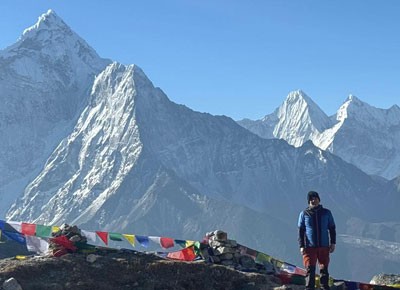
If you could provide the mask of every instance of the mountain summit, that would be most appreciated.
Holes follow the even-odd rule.
[[[15,44],[0,52],[0,119],[4,125],[0,127],[0,133],[2,137],[0,148],[2,155],[0,162],[0,196],[0,215],[4,215],[6,209],[12,201],[14,195],[22,191],[27,182],[34,178],[51,152],[60,141],[71,128],[88,100],[90,89],[95,75],[99,73],[111,61],[100,58],[94,50],[81,38],[70,29],[53,11],[49,11],[41,16],[36,24],[26,30]]]
[[[308,140],[312,140],[331,125],[331,121],[327,115],[301,90],[297,90],[289,93],[282,105],[271,114],[266,116],[260,120],[254,121],[247,119],[238,122],[239,124],[260,136],[269,139],[273,138],[284,139],[290,144],[298,147],[305,143]]]
[[[283,139],[297,147],[302,146],[307,140],[311,140],[315,145],[324,150],[328,150],[346,161],[355,165],[367,173],[381,176],[388,179],[394,178],[400,175],[400,151],[398,147],[400,140],[400,108],[396,105],[387,110],[376,108],[362,101],[354,95],[350,95],[345,101],[334,116],[327,117],[311,99],[297,91],[289,94],[284,103],[273,113],[260,120],[252,121],[247,119],[237,122],[241,125],[256,134],[264,138],[276,138]]]
[[[40,16],[36,24],[26,29],[16,43],[2,51],[0,57],[7,59],[11,58],[12,66],[18,75],[26,77],[34,81],[43,82],[56,80],[65,86],[72,85],[80,79],[73,79],[78,76],[84,79],[80,82],[87,82],[93,78],[93,71],[99,72],[111,61],[100,58],[94,50],[80,37],[74,32],[70,28],[54,11],[50,10],[48,12]],[[42,75],[45,72],[44,65],[42,71],[33,71],[34,64],[43,63],[44,62],[47,66],[48,72],[56,72],[56,79],[47,75]],[[58,66],[65,69],[56,71],[54,66]]]
[[[48,11],[40,16],[39,17],[37,22],[32,26],[24,30],[21,38],[28,38],[32,36],[35,37],[35,34],[39,31],[46,31],[48,34],[51,30],[52,31],[56,32],[57,30],[65,32],[69,32],[69,34],[74,34],[71,30],[65,23],[53,10],[49,9]]]
[[[278,121],[274,128],[273,134],[278,138],[286,140],[289,143],[297,147],[303,144],[305,141],[313,138],[313,136],[317,135],[330,125],[330,120],[320,108],[303,92],[299,90],[290,93],[284,102],[276,112]],[[294,135],[292,131],[297,131],[301,134]]]

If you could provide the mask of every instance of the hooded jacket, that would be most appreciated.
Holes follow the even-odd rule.
[[[309,207],[300,213],[298,221],[299,234],[298,238],[299,246],[304,248],[313,247],[329,247],[330,244],[336,244],[336,228],[334,220],[331,211],[322,207],[322,205],[317,205],[319,206],[313,208]]]

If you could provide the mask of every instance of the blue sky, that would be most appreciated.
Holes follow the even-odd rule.
[[[400,1],[340,0],[333,1],[317,0],[254,0],[250,1],[228,0],[148,0],[144,1],[128,0],[98,0],[94,1],[70,0],[1,0],[0,5],[0,50],[14,43],[24,29],[34,24],[42,13],[52,9],[76,32],[82,37],[103,57],[112,59],[125,64],[136,64],[142,68],[155,85],[163,89],[170,99],[198,111],[219,115],[227,115],[237,120],[243,118],[258,119],[271,112],[282,103],[287,94],[293,90],[302,89],[329,115],[334,114],[350,93],[375,107],[388,108],[394,104],[400,104]]]

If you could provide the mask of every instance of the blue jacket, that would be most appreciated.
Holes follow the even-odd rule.
[[[309,207],[305,210],[300,213],[298,221],[299,234],[298,238],[299,246],[304,248],[313,247],[329,247],[330,244],[336,244],[336,229],[334,220],[331,211],[322,207],[322,205],[312,208]]]

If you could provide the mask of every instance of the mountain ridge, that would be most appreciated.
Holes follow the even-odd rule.
[[[400,167],[397,163],[400,159],[400,151],[397,145],[400,140],[400,109],[396,104],[388,109],[381,109],[371,106],[351,94],[333,116],[327,117],[314,102],[312,107],[324,114],[322,119],[310,118],[302,119],[299,114],[302,103],[298,100],[294,106],[289,107],[285,104],[293,99],[292,94],[299,94],[300,90],[290,93],[281,106],[272,113],[261,119],[254,121],[246,119],[237,122],[243,127],[264,138],[277,138],[286,140],[288,143],[298,147],[304,144],[307,140],[311,140],[317,147],[330,152],[353,164],[368,174],[381,176],[387,179],[392,179],[400,175]],[[285,117],[278,112],[285,111]]]
[[[72,31],[53,11],[49,11],[40,17],[37,23],[26,30],[16,43],[0,51],[0,118],[1,122],[0,133],[4,141],[0,145],[0,151],[3,157],[0,162],[0,214],[4,215],[14,196],[23,190],[24,186],[36,176],[47,158],[61,140],[73,126],[77,117],[86,105],[89,86],[88,82],[108,64],[109,60],[100,58],[94,50],[88,46],[86,42]],[[62,26],[52,30],[53,24]],[[19,182],[24,178],[26,182]]]

